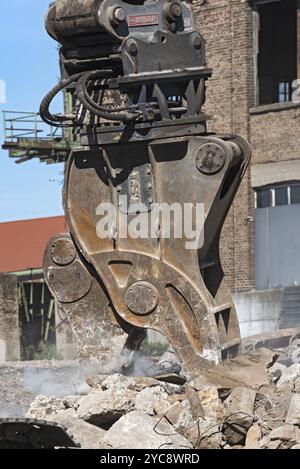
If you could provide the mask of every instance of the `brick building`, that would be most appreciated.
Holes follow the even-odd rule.
[[[198,27],[207,44],[207,62],[214,72],[208,83],[206,113],[210,115],[209,129],[221,133],[238,133],[250,142],[253,152],[251,165],[240,188],[223,230],[221,248],[223,266],[230,285],[235,294],[243,335],[249,335],[277,328],[300,324],[300,113],[300,94],[297,88],[297,82],[300,78],[300,0],[190,0],[198,21]]]
[[[41,342],[51,345],[64,355],[75,354],[68,324],[59,324],[64,322],[59,316],[55,303],[45,283],[42,267],[45,247],[51,237],[66,230],[65,217],[52,217],[39,219],[0,223],[0,361],[35,358],[38,352]]]
[[[224,228],[222,244],[222,260],[233,291],[246,291],[255,288],[272,288],[286,285],[284,279],[276,284],[277,278],[268,278],[272,272],[261,273],[267,263],[275,269],[275,252],[271,252],[268,259],[263,251],[266,246],[262,231],[264,227],[258,211],[262,209],[282,208],[281,222],[294,225],[294,218],[300,218],[300,131],[300,106],[293,88],[300,71],[300,50],[297,51],[297,42],[300,47],[300,13],[297,9],[297,0],[194,0],[192,4],[198,20],[199,29],[207,41],[207,62],[214,70],[213,78],[209,80],[206,110],[212,117],[209,127],[215,131],[237,133],[249,140],[253,151],[252,162]],[[287,238],[278,244],[290,261],[295,260],[299,263],[300,240],[287,233]],[[300,269],[292,265],[296,272],[286,281],[290,284],[300,283]],[[286,247],[289,238],[294,244],[293,257]],[[272,245],[271,235],[276,233],[270,233],[269,241]]]

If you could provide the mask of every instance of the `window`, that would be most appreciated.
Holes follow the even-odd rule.
[[[279,185],[270,187],[262,188],[256,190],[256,209],[271,207],[290,205],[300,204],[300,183],[291,183],[287,185]]]
[[[280,0],[267,2],[258,0],[254,3],[259,16],[258,47],[258,58],[257,62],[258,72],[258,90],[257,97],[260,105],[291,101],[293,90],[292,82],[297,79],[297,0]]]
[[[271,193],[270,189],[265,189],[263,190],[258,190],[257,193],[257,208],[263,208],[270,207],[271,205]]]
[[[283,184],[279,184],[261,188],[256,190],[255,230],[255,252],[256,288],[262,290],[300,285],[300,182],[290,182]]]
[[[291,187],[291,204],[300,204],[300,185],[296,185]]]

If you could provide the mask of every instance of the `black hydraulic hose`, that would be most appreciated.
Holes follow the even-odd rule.
[[[111,108],[107,106],[103,106],[94,101],[89,94],[87,87],[87,82],[90,80],[95,80],[100,78],[104,78],[102,72],[98,71],[94,71],[84,74],[78,82],[79,87],[81,84],[84,94],[84,95],[89,104],[93,106],[97,109],[101,111],[106,112],[116,113],[127,110],[127,108],[123,106],[124,107]]]
[[[76,96],[86,109],[87,109],[92,113],[100,117],[108,120],[121,121],[132,121],[138,118],[141,113],[120,113],[123,111],[128,111],[128,107],[111,108],[107,106],[102,106],[94,101],[89,94],[87,89],[87,85],[88,81],[90,81],[102,78],[103,80],[103,71],[93,71],[84,74],[78,81],[76,91]]]
[[[81,78],[83,73],[81,72],[70,77],[62,80],[45,96],[40,106],[40,115],[44,122],[51,126],[64,127],[69,127],[73,125],[73,123],[63,124],[64,122],[69,121],[74,119],[65,115],[58,115],[50,113],[50,107],[51,103],[56,95],[65,88],[73,83],[77,81]]]

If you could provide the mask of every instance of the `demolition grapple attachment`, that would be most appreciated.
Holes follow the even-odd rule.
[[[205,62],[205,41],[196,29],[194,17],[188,5],[181,1],[145,0],[57,0],[50,8],[46,21],[48,33],[61,44],[60,59],[62,78],[59,84],[46,96],[41,105],[41,115],[45,121],[72,131],[73,149],[65,168],[64,206],[70,233],[60,235],[49,242],[45,255],[44,269],[48,286],[69,319],[82,353],[96,355],[109,346],[111,338],[121,328],[129,335],[123,352],[138,350],[145,336],[145,329],[153,329],[164,335],[176,352],[183,367],[189,375],[196,376],[200,369],[238,353],[240,341],[239,327],[231,293],[225,282],[219,254],[219,241],[222,227],[250,159],[250,148],[246,141],[234,135],[218,135],[207,132],[207,117],[202,110],[205,100],[205,82],[212,75]],[[52,99],[63,88],[72,99],[72,107],[63,115],[51,114],[50,107]]]

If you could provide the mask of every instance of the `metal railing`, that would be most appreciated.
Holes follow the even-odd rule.
[[[3,129],[3,138],[5,142],[13,142],[21,139],[44,140],[51,140],[63,137],[61,129],[49,126],[42,121],[39,114],[34,112],[27,112],[9,111],[2,111]]]

